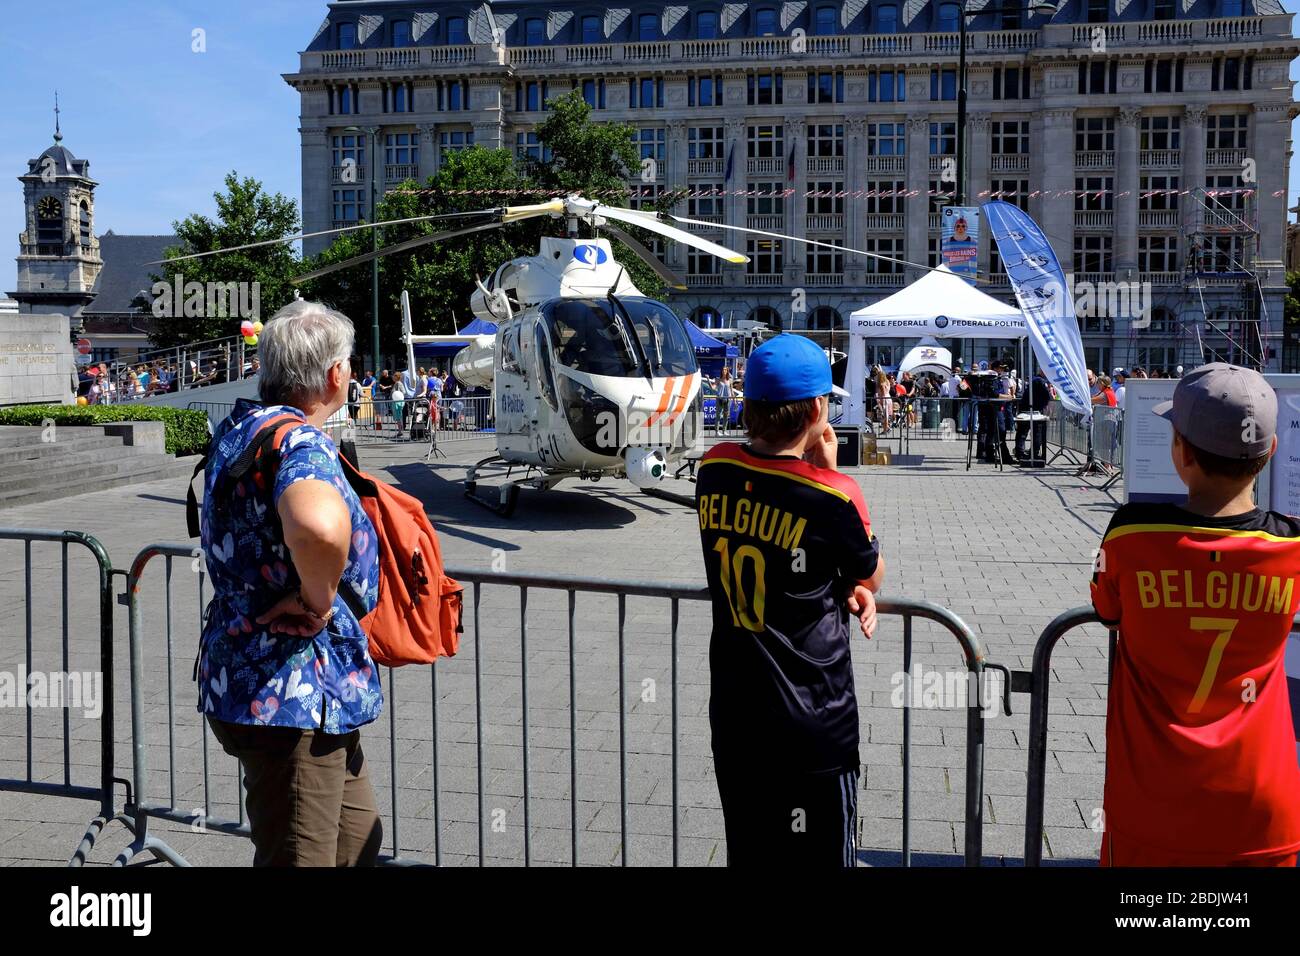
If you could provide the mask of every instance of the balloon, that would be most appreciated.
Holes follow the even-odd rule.
[[[254,322],[252,327],[253,329],[253,334],[260,335],[262,332],[264,327],[262,322],[260,320]]]
[[[77,399],[77,405],[82,406],[88,405],[88,401],[86,397],[80,395]]]
[[[247,345],[252,346],[256,346],[258,342],[258,337],[256,334],[244,335],[244,341]]]
[[[241,334],[245,335],[245,336],[253,334],[254,330],[252,321],[245,320],[241,323],[240,328]]]

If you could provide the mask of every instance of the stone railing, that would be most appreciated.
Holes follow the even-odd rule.
[[[368,168],[363,165],[340,165],[331,167],[331,184],[363,185],[368,183]]]
[[[719,286],[723,284],[722,276],[719,272],[718,274],[688,274],[684,277],[688,287],[706,287]]]
[[[928,167],[930,174],[937,174],[942,172],[946,167],[955,170],[955,156],[946,154],[941,155],[931,155],[929,158]]]
[[[806,171],[810,174],[843,174],[845,167],[844,156],[808,156],[806,160]]]
[[[746,160],[746,170],[749,175],[771,175],[784,174],[786,170],[786,161],[780,157],[764,157],[760,158],[751,158]]]
[[[880,213],[868,213],[862,216],[864,228],[872,232],[902,232],[905,228],[905,218],[903,213],[884,214]]]
[[[778,232],[784,229],[785,218],[783,214],[759,214],[746,216],[746,228],[774,232]]]
[[[1028,172],[1030,168],[1030,154],[996,154],[991,157],[991,171],[995,173],[1022,172]]]
[[[831,287],[844,285],[844,277],[843,273],[805,273],[803,277],[803,284],[810,287]]]
[[[1074,164],[1077,169],[1107,169],[1114,168],[1114,150],[1092,150],[1090,151],[1076,151]]]
[[[1181,149],[1161,149],[1159,150],[1141,150],[1139,154],[1139,166],[1147,168],[1176,169],[1181,167]]]
[[[1138,224],[1140,228],[1159,228],[1176,227],[1180,225],[1180,215],[1178,210],[1174,209],[1166,210],[1138,210]]]
[[[1232,149],[1207,149],[1205,156],[1206,165],[1217,167],[1223,166],[1238,167],[1242,166],[1247,154],[1246,148],[1234,148]]]
[[[1091,230],[1099,229],[1108,230],[1113,228],[1114,214],[1112,210],[1075,210],[1074,215],[1075,228]]]
[[[713,176],[722,175],[725,170],[725,161],[720,158],[710,158],[706,159],[688,159],[688,176]]]
[[[873,273],[869,272],[865,275],[863,284],[867,286],[890,287],[902,287],[904,284],[905,274],[901,272],[895,273]]]
[[[867,156],[864,161],[865,172],[869,174],[902,174],[905,170],[905,156]]]
[[[806,229],[808,233],[842,232],[844,227],[844,216],[841,212],[833,214],[807,214],[806,219]]]
[[[1178,272],[1169,272],[1149,272],[1141,273],[1140,279],[1155,286],[1175,286],[1182,283],[1182,273]]]
[[[768,274],[747,273],[745,276],[745,286],[766,286],[770,287],[779,286],[784,283],[784,273]]]
[[[389,183],[400,182],[418,178],[418,166],[414,164],[386,164],[384,167],[384,180]]]

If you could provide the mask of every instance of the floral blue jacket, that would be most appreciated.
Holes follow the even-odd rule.
[[[281,441],[281,458],[272,492],[259,491],[252,472],[236,483],[223,481],[224,493],[216,490],[217,481],[255,435],[260,422],[276,414],[305,415],[291,406],[264,406],[241,398],[230,416],[218,426],[206,471],[202,519],[202,542],[214,595],[206,610],[198,671],[199,711],[226,722],[318,730],[332,734],[347,733],[378,718],[383,705],[378,669],[369,655],[368,640],[349,605],[339,596],[335,601],[338,610],[328,627],[311,638],[272,633],[253,621],[300,583],[273,511],[283,491],[293,482],[310,479],[328,481],[342,494],[351,514],[352,538],[340,589],[351,588],[360,605],[372,610],[378,598],[378,557],[375,530],[343,473],[336,448],[328,436],[310,424],[292,428]]]

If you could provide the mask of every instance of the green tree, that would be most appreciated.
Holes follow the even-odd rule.
[[[156,318],[150,337],[153,345],[160,348],[236,335],[243,320],[240,305],[256,301],[258,315],[263,321],[294,297],[291,279],[300,272],[301,263],[291,244],[278,244],[164,265],[151,278],[174,289],[177,276],[183,284],[198,282],[208,288],[210,283],[229,289],[228,283],[245,283],[238,303],[224,294],[211,301],[205,292],[200,315],[186,315],[185,302],[168,295],[155,296],[151,304]],[[225,192],[213,193],[218,212],[215,219],[196,214],[171,225],[182,244],[167,250],[166,259],[283,238],[297,233],[300,221],[296,202],[278,193],[271,195],[264,191],[261,183],[251,177],[241,179],[234,170],[224,177]]]

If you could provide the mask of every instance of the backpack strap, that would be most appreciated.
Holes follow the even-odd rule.
[[[307,422],[297,416],[289,414],[280,414],[271,417],[259,425],[257,432],[241,453],[226,469],[219,484],[223,493],[230,481],[239,481],[255,468],[267,475],[272,482],[279,462],[279,447],[288,431]],[[190,537],[200,537],[201,530],[199,505],[194,490],[194,481],[210,462],[214,445],[211,441],[207,450],[193,472],[187,491],[187,527]]]

